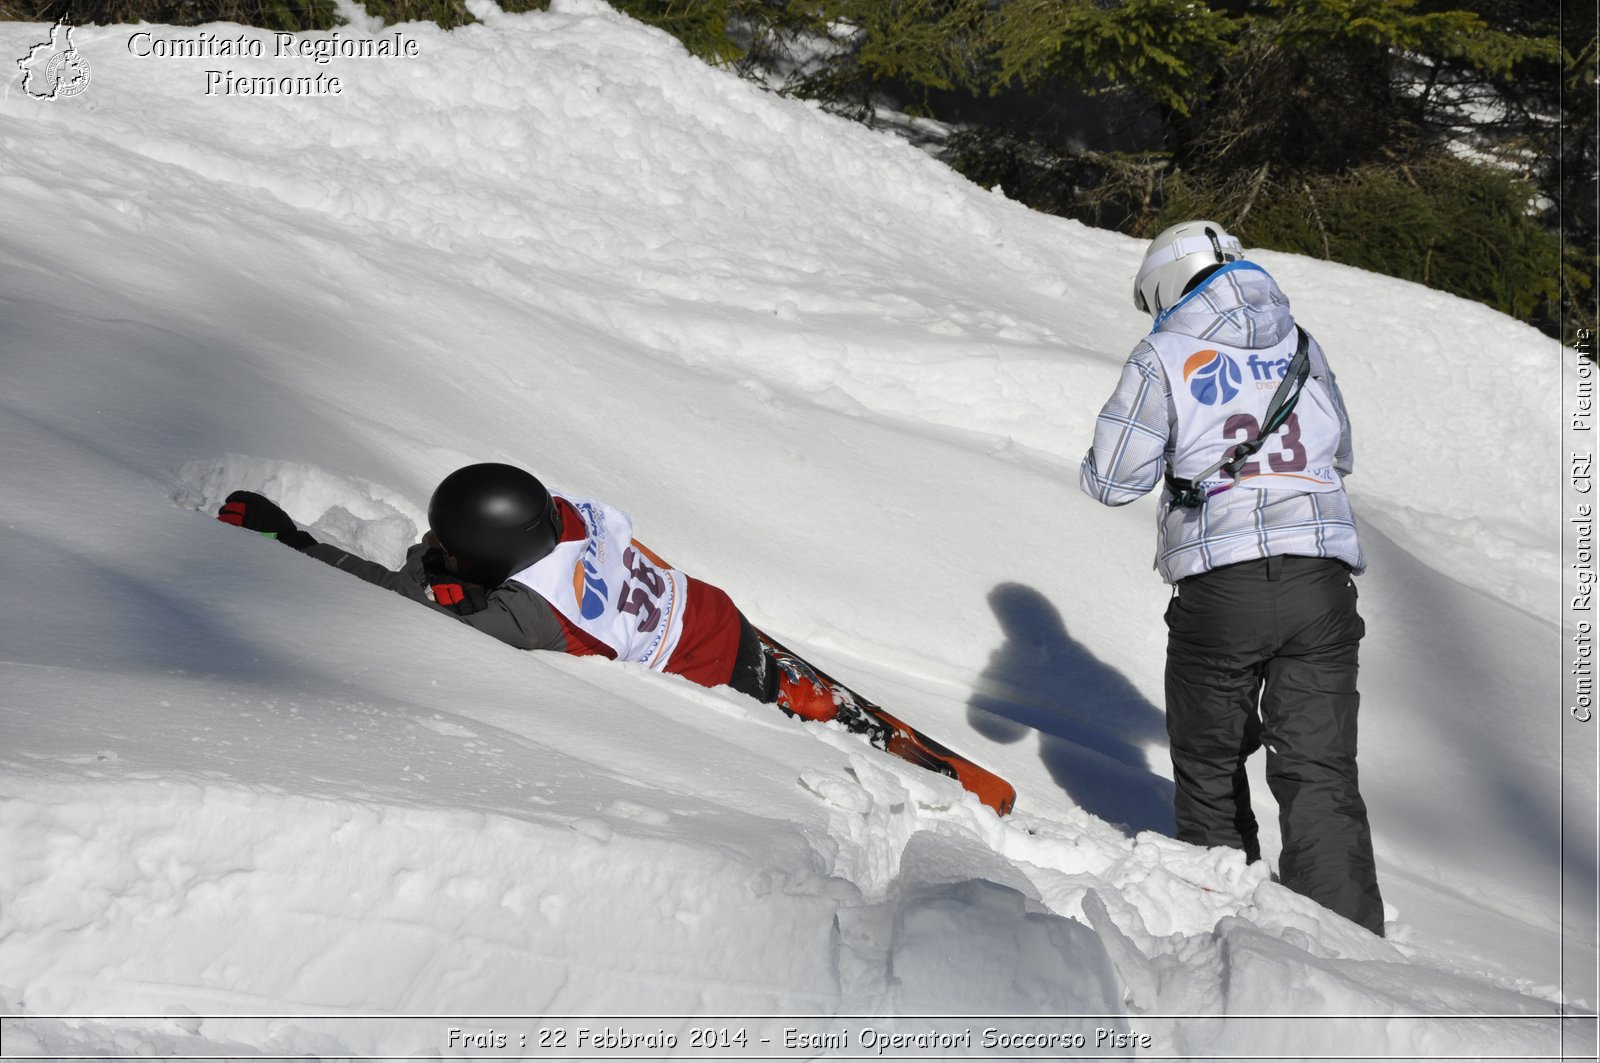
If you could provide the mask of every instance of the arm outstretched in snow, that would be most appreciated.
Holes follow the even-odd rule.
[[[330,544],[318,542],[269,499],[250,491],[231,492],[218,514],[220,521],[273,538],[329,565],[440,611],[517,648],[567,650],[567,638],[557,614],[541,596],[520,584],[510,582],[488,590],[465,582],[444,570],[443,555],[434,541],[412,545],[401,568],[397,572]]]
[[[482,608],[470,612],[451,602],[441,601],[434,588],[461,583],[456,577],[429,572],[425,561],[430,547],[422,542],[412,546],[398,572],[326,543],[315,543],[302,551],[334,567],[435,609],[517,648],[565,650],[565,640],[561,625],[542,596],[520,584],[509,582],[488,591]]]

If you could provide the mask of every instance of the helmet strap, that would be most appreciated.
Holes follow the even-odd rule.
[[[1220,239],[1215,229],[1208,226],[1204,230],[1205,235],[1209,238],[1218,264],[1226,263],[1227,259],[1221,244]]]
[[[1236,259],[1217,268],[1191,291],[1186,294],[1171,306],[1155,315],[1150,332],[1156,332],[1171,315],[1202,292],[1219,277],[1228,273],[1244,269],[1266,272],[1261,266],[1245,259]]]

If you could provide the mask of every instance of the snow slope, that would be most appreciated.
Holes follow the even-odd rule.
[[[986,1025],[917,1016],[1081,1016],[995,1022],[1158,1055],[1594,1055],[1594,842],[1562,828],[1562,809],[1595,804],[1593,768],[1562,763],[1557,507],[1559,347],[1512,319],[1418,286],[1292,256],[1260,254],[1332,357],[1359,433],[1352,491],[1366,534],[1363,777],[1392,924],[1384,942],[1271,883],[1267,867],[1172,841],[1160,687],[1165,589],[1151,571],[1154,503],[1103,511],[1075,490],[1093,418],[1144,323],[1127,302],[1138,242],[1037,214],[965,182],[907,145],[756,90],[590,0],[560,0],[551,14],[500,15],[450,33],[411,24],[416,58],[274,59],[272,34],[211,26],[264,42],[265,59],[141,58],[127,47],[135,27],[77,28],[93,84],[71,100],[0,100],[0,514],[8,608],[0,620],[0,1047],[9,1054],[461,1054],[447,1031],[474,1016],[728,1016],[782,1048],[782,1029],[918,1031]],[[319,536],[393,563],[418,532],[430,487],[449,469],[480,459],[518,462],[557,486],[622,504],[658,553],[729,590],[748,614],[875,698],[1017,784],[1017,813],[1002,822],[952,784],[731,694],[609,663],[518,652],[208,516],[231,488],[264,490]],[[338,97],[207,97],[206,69],[246,76],[337,74]],[[628,1020],[680,1039],[629,1057],[696,1056],[687,1019]],[[0,52],[23,56],[49,27],[3,23]],[[1275,848],[1274,806],[1256,777],[1265,846]]]

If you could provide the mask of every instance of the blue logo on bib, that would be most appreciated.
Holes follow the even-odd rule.
[[[579,599],[581,616],[592,621],[602,615],[607,606],[608,590],[605,582],[586,558],[582,558],[574,569],[574,595]]]
[[[1229,356],[1219,351],[1209,349],[1196,352],[1187,359],[1183,368],[1183,376],[1196,400],[1208,406],[1228,403],[1238,395],[1242,374],[1236,362]]]
[[[600,543],[601,527],[593,507],[586,503],[579,507],[590,533],[590,537],[573,571],[573,585],[574,597],[580,602],[580,613],[585,619],[595,620],[605,612],[608,602],[608,587],[595,562],[601,557]]]

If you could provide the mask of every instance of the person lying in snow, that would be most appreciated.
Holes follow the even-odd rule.
[[[634,539],[630,517],[604,502],[552,492],[527,471],[506,464],[484,463],[457,469],[438,485],[427,508],[430,531],[408,553],[398,572],[315,539],[268,498],[248,491],[231,492],[218,514],[221,521],[266,535],[321,561],[452,616],[515,647],[621,659],[680,676],[706,687],[726,686],[808,721],[836,720],[895,756],[954,778],[1001,815],[1009,811],[1016,795],[1011,785],[910,728],[755,629],[724,591],[674,568]]]

